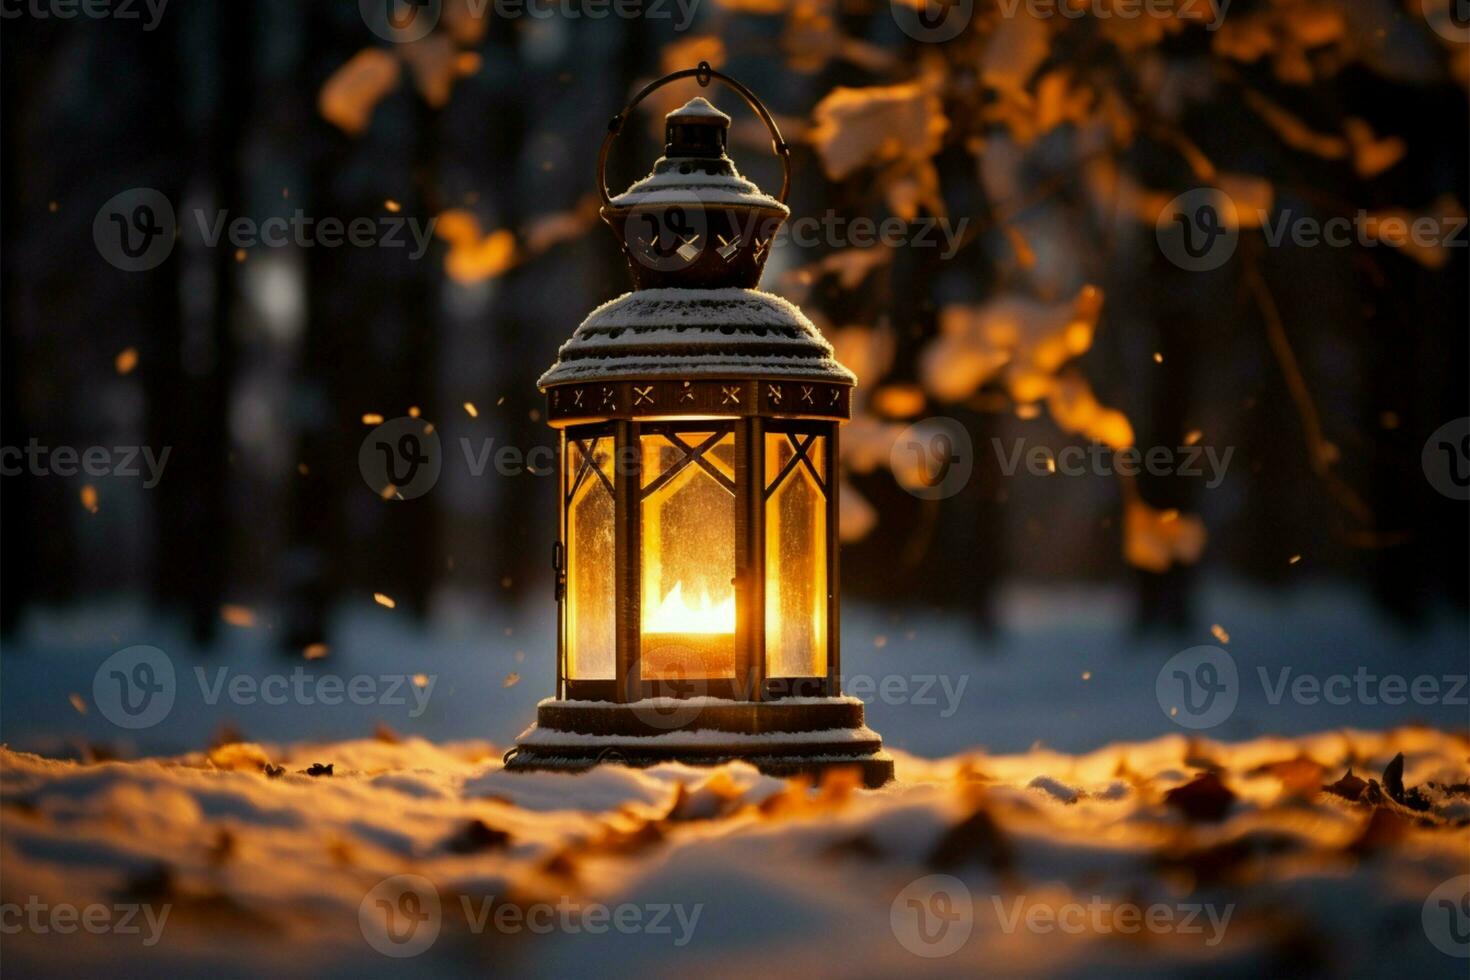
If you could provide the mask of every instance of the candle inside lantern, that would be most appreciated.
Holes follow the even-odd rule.
[[[701,591],[697,601],[686,595],[681,580],[670,588],[659,604],[645,613],[642,632],[642,665],[644,677],[650,680],[667,680],[700,677],[728,677],[734,673],[735,639],[735,595],[732,587],[722,598],[715,599],[706,591]]]

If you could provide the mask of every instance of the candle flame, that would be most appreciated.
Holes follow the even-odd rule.
[[[682,592],[682,582],[676,582],[656,608],[647,612],[644,618],[644,632],[666,634],[733,634],[735,630],[735,598],[732,589],[724,599],[718,602],[714,601],[707,592],[702,592],[696,604]]]

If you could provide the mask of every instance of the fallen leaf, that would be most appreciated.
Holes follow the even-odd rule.
[[[508,849],[511,838],[510,832],[489,826],[482,819],[474,818],[444,842],[443,846],[446,851],[455,854],[471,854]]]
[[[1190,782],[1165,792],[1164,799],[1166,804],[1178,810],[1193,821],[1217,822],[1224,818],[1236,798],[1236,794],[1228,788],[1215,772],[1206,772]]]
[[[1014,856],[1010,843],[996,821],[983,806],[943,834],[928,856],[927,863],[931,868],[946,869],[958,867],[972,860],[993,871],[1006,871],[1013,865]]]
[[[1350,767],[1339,780],[1323,787],[1325,791],[1351,801],[1358,801],[1369,784],[1366,781],[1354,775]]]

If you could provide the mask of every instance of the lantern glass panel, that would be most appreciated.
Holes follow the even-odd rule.
[[[614,441],[611,435],[584,439],[568,438],[565,451],[567,593],[566,600],[566,669],[569,680],[610,680],[615,678],[616,619],[615,570],[615,503],[612,488],[614,477]]]
[[[773,677],[821,677],[827,674],[828,591],[827,586],[827,505],[825,487],[825,436],[776,432],[765,435],[765,519],[766,550],[765,638],[767,674]]]
[[[644,680],[670,680],[688,678],[733,678],[735,671],[735,525],[736,505],[734,477],[735,432],[689,428],[645,433],[641,437],[643,482],[641,507],[642,583],[640,668]]]

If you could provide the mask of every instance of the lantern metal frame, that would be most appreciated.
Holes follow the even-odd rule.
[[[850,418],[855,375],[837,361],[831,345],[793,304],[756,289],[774,233],[789,215],[790,153],[771,114],[747,87],[703,63],[650,82],[609,124],[595,172],[603,219],[621,241],[635,289],[589,313],[538,383],[547,396],[547,422],[559,432],[558,537],[553,549],[558,607],[556,697],[537,704],[537,722],[524,731],[506,757],[507,768],[579,770],[609,761],[642,766],[670,759],[705,764],[740,758],[773,775],[819,774],[834,768],[855,768],[866,786],[879,786],[893,778],[893,764],[878,734],[865,726],[863,702],[841,694],[838,468],[840,425]],[[744,179],[724,152],[730,118],[700,98],[666,117],[666,147],[652,174],[615,198],[606,191],[606,165],[613,143],[636,106],[663,85],[691,77],[704,87],[717,80],[736,91],[767,125],[784,173],[779,199]],[[663,507],[701,477],[682,475],[691,467],[703,472],[733,499],[733,635],[704,621],[645,631],[645,591],[651,584],[671,600],[665,558],[688,571],[698,512],[715,496],[646,528],[645,502]],[[680,232],[672,244],[683,263],[649,263],[646,252],[666,245],[628,234],[640,214],[685,209],[703,222],[697,242]],[[768,520],[778,545],[812,579],[768,577],[783,556],[768,554]],[[645,439],[662,436],[680,452],[646,482],[644,466],[669,449]],[[576,536],[581,505],[594,506],[589,542]],[[789,458],[767,479],[768,439]],[[730,554],[721,537],[719,557],[707,562],[716,583]],[[592,649],[596,676],[570,669]],[[611,499],[585,505],[587,481]],[[819,676],[784,676],[779,670],[802,665]],[[726,614],[705,596],[698,616]],[[708,456],[728,438],[733,444],[718,464]],[[710,433],[701,443],[678,437],[689,432]],[[644,568],[655,547],[660,567]],[[611,475],[601,452],[611,445]],[[783,635],[766,635],[773,621]]]
[[[698,695],[728,699],[758,701],[794,697],[834,696],[840,693],[839,556],[836,535],[838,502],[833,480],[838,460],[838,423],[834,418],[772,415],[712,416],[683,415],[583,422],[561,427],[561,482],[557,560],[559,614],[557,687],[559,698],[625,703],[653,697]],[[735,677],[644,680],[642,668],[642,574],[644,550],[641,504],[689,465],[702,467],[735,499]],[[825,674],[819,676],[771,676],[766,655],[766,503],[777,488],[800,466],[810,467],[824,501],[826,616]],[[614,678],[569,677],[567,661],[567,624],[570,601],[562,584],[570,541],[571,502],[583,479],[608,479],[585,455],[593,439],[613,437],[613,478],[616,612]],[[643,435],[681,432],[715,433],[705,444],[695,448],[671,439],[685,455],[645,486],[641,446]],[[766,486],[766,433],[823,438],[821,470],[799,449],[770,486]],[[734,435],[734,479],[728,479],[703,457],[727,433]],[[581,441],[581,477],[569,474],[570,447]],[[797,393],[811,383],[790,382]]]

